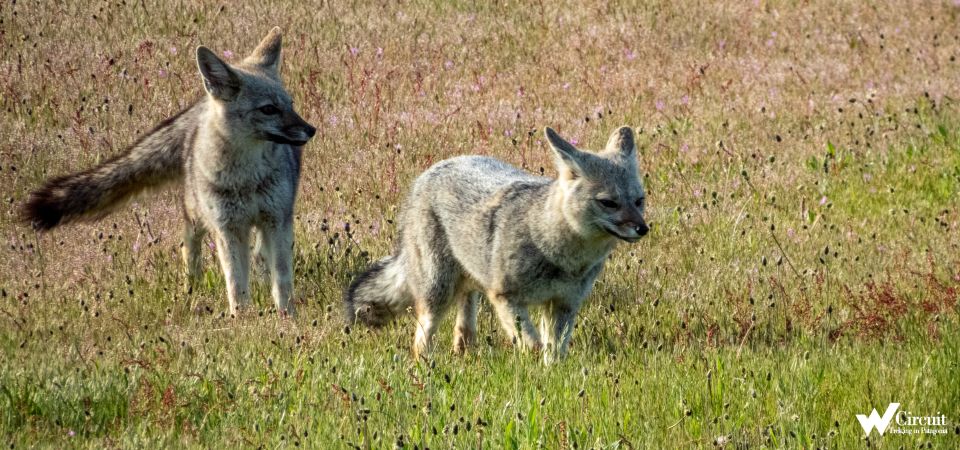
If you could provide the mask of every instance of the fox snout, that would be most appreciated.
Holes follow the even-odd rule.
[[[304,120],[298,115],[294,114],[294,123],[287,126],[287,129],[293,132],[299,132],[305,134],[308,140],[314,136],[316,131],[316,128]]]
[[[284,131],[291,137],[298,137],[302,142],[300,145],[304,144],[316,134],[316,128],[298,117],[298,123],[285,127]]]
[[[309,124],[305,122],[303,124],[291,130],[288,130],[291,134],[300,133],[305,135],[308,140],[314,136],[316,131],[316,128]]]
[[[628,226],[632,226],[637,235],[641,237],[645,236],[649,232],[649,228],[647,224],[641,219],[639,223],[633,224],[634,223],[625,224]]]
[[[635,242],[644,236],[649,233],[649,228],[645,221],[642,218],[638,219],[628,220],[615,224],[615,231],[609,230],[616,237],[628,242]]]
[[[316,134],[316,128],[308,123],[295,113],[291,113],[283,122],[281,129],[281,133],[268,133],[267,139],[274,142],[298,146],[303,146]]]
[[[627,242],[635,242],[650,232],[650,230],[640,211],[630,207],[626,207],[617,214],[611,217],[609,223],[612,229],[606,230],[616,237]]]

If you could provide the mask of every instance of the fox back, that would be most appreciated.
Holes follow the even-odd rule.
[[[475,156],[454,158],[437,164],[418,178],[412,190],[402,224],[405,230],[423,226],[422,217],[429,214],[437,218],[445,233],[454,264],[458,264],[486,289],[524,292],[525,301],[536,303],[547,297],[561,295],[585,295],[593,278],[618,240],[634,242],[648,231],[644,221],[645,193],[638,177],[632,132],[616,133],[605,150],[597,153],[578,150],[549,130],[547,135],[556,153],[559,176],[556,180],[532,176],[497,159]],[[544,293],[532,287],[543,285]]]

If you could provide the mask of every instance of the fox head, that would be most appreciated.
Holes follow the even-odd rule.
[[[563,139],[553,130],[547,126],[545,133],[554,152],[560,176],[558,181],[561,193],[562,211],[568,223],[584,236],[597,236],[608,235],[629,242],[635,242],[648,233],[649,229],[644,219],[644,212],[646,204],[645,192],[638,175],[634,134],[632,128],[624,126],[618,129],[610,137],[605,149],[597,153],[583,152]]]
[[[197,48],[197,63],[207,93],[212,103],[222,114],[225,126],[222,132],[229,134],[231,138],[269,141],[302,147],[315,133],[315,128],[301,118],[293,109],[293,102],[283,86],[280,76],[281,52],[281,30],[276,26],[260,43],[254,51],[237,66],[227,64],[208,48],[201,46]]]

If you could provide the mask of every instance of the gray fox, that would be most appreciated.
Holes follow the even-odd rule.
[[[555,155],[560,178],[554,180],[530,175],[501,161],[489,157],[463,156],[438,162],[416,179],[399,217],[399,236],[395,254],[377,261],[355,279],[344,293],[347,322],[381,326],[412,304],[417,322],[413,350],[415,358],[426,354],[436,327],[450,307],[455,304],[457,315],[454,331],[454,353],[461,353],[475,341],[478,303],[481,291],[487,296],[507,334],[522,346],[542,351],[546,363],[565,356],[576,316],[611,251],[619,241],[635,242],[650,231],[644,219],[645,193],[638,174],[634,133],[628,126],[614,131],[604,151],[597,153],[582,152],[547,127],[544,132]],[[543,305],[544,312],[539,333],[531,321],[528,306]]]
[[[182,184],[186,223],[182,254],[186,266],[188,286],[192,286],[200,272],[202,238],[208,230],[214,235],[221,267],[226,280],[230,311],[233,315],[250,302],[249,275],[251,230],[256,230],[260,253],[270,271],[273,297],[279,312],[293,314],[292,282],[293,211],[300,170],[302,148],[315,133],[315,128],[306,122],[294,111],[291,99],[280,79],[281,31],[275,27],[248,57],[235,67],[226,63],[205,47],[197,47],[196,58],[206,95],[140,138],[123,153],[91,169],[50,180],[30,195],[23,208],[23,217],[38,230],[48,230],[62,224],[101,218],[120,206],[130,197],[147,189],[174,182]]]

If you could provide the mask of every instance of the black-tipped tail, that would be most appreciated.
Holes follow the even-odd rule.
[[[344,293],[345,318],[348,324],[359,322],[374,328],[380,327],[392,321],[394,317],[412,303],[404,283],[401,266],[398,257],[392,256],[380,260],[373,264],[353,281]]]
[[[56,197],[53,192],[62,189],[58,187],[60,179],[56,179],[51,181],[41,189],[32,193],[23,207],[21,214],[24,220],[29,223],[36,230],[43,231],[51,229],[57,226],[62,220],[64,213],[68,206],[64,204],[64,199]]]
[[[155,129],[141,137],[125,152],[93,168],[81,172],[52,179],[31,194],[21,209],[22,218],[38,230],[48,230],[71,221],[97,219],[107,214],[137,192],[183,177],[183,151],[187,137],[195,130],[202,105],[197,103],[158,125]]]

